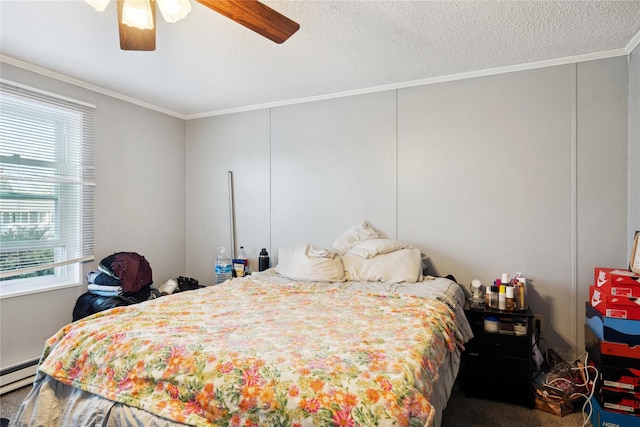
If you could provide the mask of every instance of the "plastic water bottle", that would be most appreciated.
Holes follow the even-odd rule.
[[[216,285],[222,283],[232,278],[232,265],[231,258],[227,255],[224,247],[219,247],[215,265]]]
[[[248,257],[243,246],[240,246],[237,257],[243,262],[245,266],[248,266]]]

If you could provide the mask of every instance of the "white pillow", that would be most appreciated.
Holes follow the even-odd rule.
[[[364,240],[384,237],[384,236],[368,224],[366,220],[362,223],[351,227],[337,238],[336,239],[333,244],[333,248],[341,254],[344,254],[358,242]]]
[[[278,264],[275,269],[281,275],[293,280],[310,281],[341,282],[345,280],[345,275],[342,260],[335,252],[329,250],[316,248],[310,244],[280,248],[278,252]]]
[[[422,280],[421,254],[419,249],[415,248],[406,248],[383,254],[370,258],[364,258],[358,255],[348,253],[343,255],[342,259],[347,280],[354,281],[388,282],[399,283],[403,282],[408,283],[414,283]]]
[[[354,246],[345,253],[357,255],[363,258],[371,258],[377,256],[375,255],[383,254],[402,249],[407,248],[412,246],[396,240],[380,238],[373,239],[369,239],[356,242]]]

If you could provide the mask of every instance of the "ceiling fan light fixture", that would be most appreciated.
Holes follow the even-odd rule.
[[[189,0],[156,0],[158,4],[160,11],[164,18],[166,22],[174,23],[186,17],[191,11],[191,5]]]
[[[95,9],[100,12],[104,11],[109,3],[111,1],[109,0],[85,0],[86,3],[90,5]]]
[[[141,29],[153,29],[154,27],[153,17],[149,0],[125,0],[123,4],[122,17],[122,23],[129,26]]]

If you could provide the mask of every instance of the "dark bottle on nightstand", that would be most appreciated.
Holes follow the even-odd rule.
[[[267,253],[266,248],[262,248],[261,253],[260,251],[258,262],[259,260],[259,272],[264,271],[268,269],[269,268],[270,260],[268,252]]]

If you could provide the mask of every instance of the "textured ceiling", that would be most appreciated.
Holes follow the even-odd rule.
[[[141,102],[181,117],[195,117],[223,111],[232,111],[259,105],[270,105],[346,92],[351,93],[422,82],[454,75],[481,73],[485,70],[577,57],[581,59],[625,54],[638,43],[640,28],[640,1],[312,1],[304,0],[263,2],[300,24],[300,30],[280,46],[193,1],[193,12],[178,23],[168,24],[158,15],[156,52],[120,51],[115,0],[101,14],[82,1],[26,1],[0,0],[0,51],[3,61],[27,67],[35,66]]]

